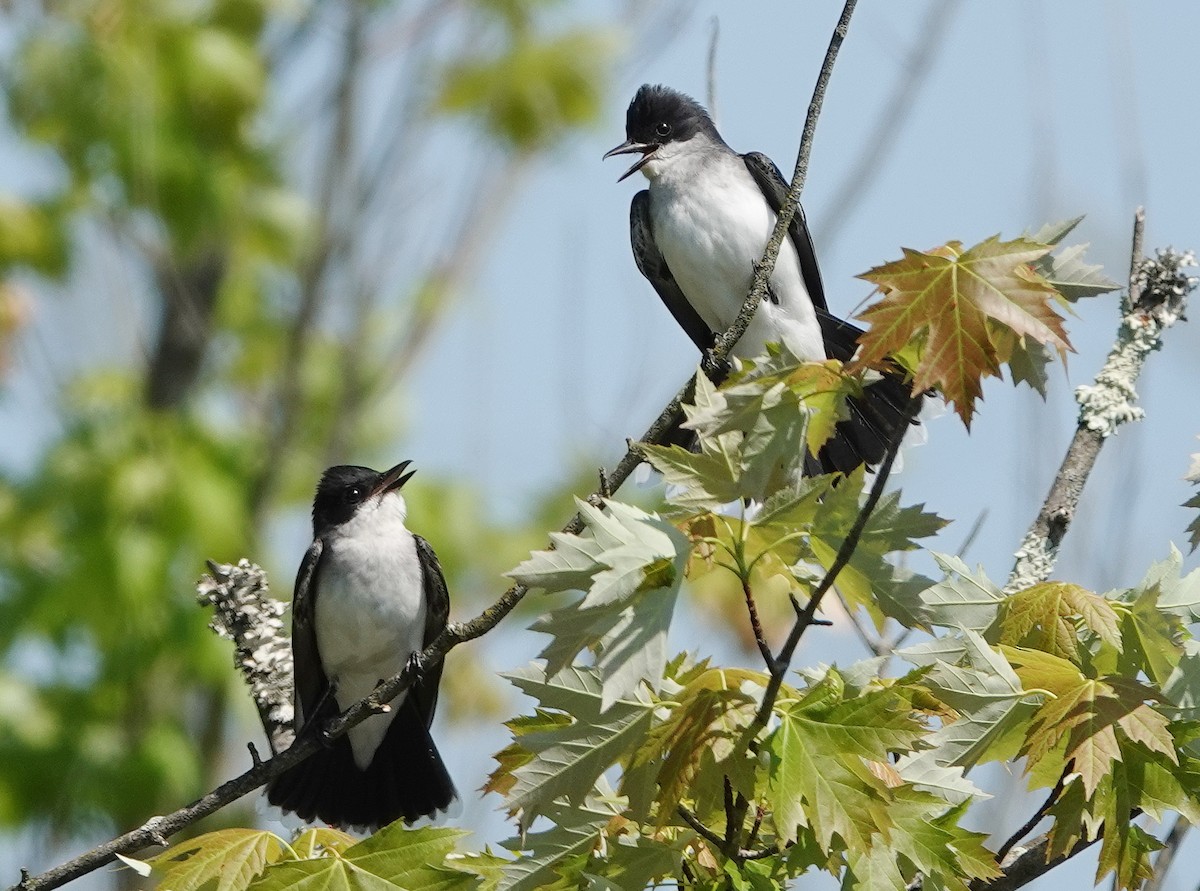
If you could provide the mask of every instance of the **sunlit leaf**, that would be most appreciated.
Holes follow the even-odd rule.
[[[914,339],[921,340],[920,354],[914,372],[914,390],[938,387],[969,427],[984,376],[1000,374],[1000,365],[1008,360],[1017,341],[1027,337],[1050,346],[1063,355],[1071,348],[1060,315],[1051,307],[1056,290],[1029,265],[1051,251],[1049,246],[1021,239],[1003,243],[995,236],[966,250],[956,242],[928,253],[905,249],[905,259],[877,267],[860,276],[876,285],[884,297],[859,316],[871,325],[861,340],[859,361],[870,365],[904,349]]]

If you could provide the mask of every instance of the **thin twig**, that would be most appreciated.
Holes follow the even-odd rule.
[[[840,590],[835,589],[838,600],[850,621],[851,626],[856,633],[864,647],[875,656],[891,655],[892,648],[885,639],[866,627],[859,613],[853,610]]]
[[[720,849],[724,843],[723,839],[715,832],[708,827],[688,808],[680,803],[677,809],[683,820],[699,835],[711,844]]]
[[[1060,776],[1046,799],[1029,820],[1016,830],[1001,846],[996,853],[996,861],[1001,864],[1009,852],[1020,840],[1030,833],[1049,811],[1063,791],[1065,778],[1071,768],[1069,764]]]
[[[880,172],[886,168],[885,155],[901,143],[898,136],[912,117],[911,110],[942,47],[951,22],[961,5],[953,0],[939,0],[930,3],[917,31],[918,36],[903,62],[901,75],[895,79],[892,91],[883,105],[870,134],[853,141],[859,147],[859,154],[835,191],[819,227],[822,240],[827,245],[836,242],[846,221],[850,218],[862,197],[869,191]]]
[[[1031,882],[1087,849],[1103,838],[1105,826],[1101,826],[1094,839],[1081,839],[1068,851],[1048,860],[1047,855],[1050,843],[1047,835],[1042,836],[1009,864],[1003,868],[1001,876],[990,880],[975,880],[969,884],[970,891],[1013,891]]]
[[[719,850],[724,850],[725,842],[720,836],[701,821],[696,814],[684,805],[680,804],[677,808],[680,817],[700,836]],[[758,860],[779,854],[781,849],[773,847],[764,849],[739,849],[729,854],[730,858],[736,862],[743,862],[751,860]]]
[[[733,856],[740,847],[740,840],[735,837],[740,834],[737,819],[737,808],[735,804],[732,785],[729,775],[724,775],[723,780],[723,800],[726,819],[725,834],[722,848],[728,856]]]
[[[774,230],[760,261],[756,266],[750,290],[732,326],[716,338],[713,353],[720,358],[727,356],[749,325],[759,305],[764,299],[781,247],[797,208],[806,177],[816,126],[833,66],[847,31],[857,0],[846,0],[826,53],[807,113],[794,173],[787,194],[778,214]]]
[[[1142,891],[1162,891],[1167,873],[1187,834],[1192,825],[1186,817],[1179,814],[1164,840],[1164,846],[1154,860],[1153,873],[1143,886]]]
[[[710,115],[714,121],[719,123],[717,108],[717,80],[716,73],[718,44],[719,40],[719,17],[715,15],[710,18],[710,37],[706,61],[706,105]]]
[[[774,665],[775,659],[766,641],[763,629],[750,585],[747,579],[741,578],[741,584],[749,616],[751,628],[755,641],[768,669]]]
[[[885,458],[876,471],[875,478],[867,498],[861,507],[853,525],[847,534],[834,560],[794,623],[790,633],[773,666],[763,700],[755,719],[759,726],[766,726],[784,677],[790,665],[795,649],[806,629],[815,623],[815,614],[823,598],[852,557],[868,522],[884,490],[910,418],[906,416],[897,426],[889,443]]]
[[[751,849],[757,840],[765,814],[765,809],[760,805],[756,807],[755,818],[750,831],[747,837],[746,846]]]
[[[872,487],[832,564],[804,607],[800,609],[785,644],[769,669],[769,681],[754,721],[757,727],[766,727],[796,647],[805,631],[813,625],[830,624],[814,617],[823,597],[832,587],[841,571],[850,561],[872,514],[883,492],[910,418],[906,416],[897,427],[888,446],[884,460],[877,470]],[[741,849],[740,831],[744,824],[749,803],[740,795],[726,840],[726,848]],[[799,606],[793,598],[793,605]]]

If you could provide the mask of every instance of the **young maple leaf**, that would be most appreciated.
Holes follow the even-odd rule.
[[[1055,288],[1029,265],[1051,251],[1053,247],[1021,238],[1003,243],[996,235],[964,251],[959,241],[925,252],[904,248],[904,259],[876,267],[858,277],[875,284],[884,298],[858,316],[871,326],[860,339],[859,363],[870,366],[905,350],[911,343],[918,346],[913,370],[915,392],[937,386],[969,427],[984,376],[1001,376],[1001,364],[1008,361],[1026,336],[1056,349],[1062,357],[1071,349],[1060,315],[1054,309],[1050,300],[1061,298]]]

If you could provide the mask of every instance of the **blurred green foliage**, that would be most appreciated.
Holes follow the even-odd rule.
[[[402,418],[391,395],[395,317],[437,323],[439,308],[418,305],[433,274],[419,267],[386,287],[395,307],[376,295],[353,308],[329,271],[373,219],[323,205],[310,176],[340,177],[356,152],[336,143],[337,97],[310,103],[316,136],[274,116],[291,61],[325,41],[321,65],[363,66],[340,74],[361,79],[378,57],[329,50],[329,44],[407,27],[437,55],[436,80],[417,91],[438,109],[466,116],[490,137],[524,154],[544,149],[597,115],[610,41],[583,30],[549,33],[541,16],[547,0],[480,0],[466,4],[244,0],[76,0],[12,11],[6,24],[15,36],[3,61],[7,120],[36,158],[49,164],[52,183],[35,194],[0,195],[0,364],[29,319],[23,301],[52,299],[37,281],[81,289],[72,299],[106,299],[100,283],[78,280],[87,245],[80,221],[91,221],[150,285],[151,321],[138,338],[154,345],[148,357],[110,356],[104,364],[72,369],[50,399],[60,430],[28,472],[0,476],[0,827],[39,823],[60,832],[127,827],[187,801],[227,771],[226,746],[254,734],[252,710],[231,665],[228,645],[210,633],[192,592],[205,560],[250,557],[270,566],[278,596],[289,590],[297,553],[274,559],[260,550],[269,522],[303,512],[320,470],[333,460],[396,461]],[[504,528],[480,513],[478,494],[459,484],[420,476],[409,498],[421,532],[437,546],[460,613],[504,588],[499,575],[540,540],[543,516],[535,511],[528,528]],[[463,654],[447,679],[472,693],[461,705],[495,710],[493,690]],[[490,33],[495,54],[478,58],[470,41],[444,37]],[[351,416],[342,403],[348,384],[367,382]],[[432,130],[441,123],[426,107],[408,123]],[[420,16],[445,15],[439,30],[418,31]],[[545,512],[561,523],[563,499],[550,495]],[[320,309],[332,303],[339,325],[326,325]],[[72,344],[58,341],[49,350],[70,353]],[[285,468],[273,485],[271,467]]]

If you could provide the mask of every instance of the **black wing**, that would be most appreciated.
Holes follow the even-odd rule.
[[[814,248],[802,207],[798,206],[789,226],[789,234],[798,256],[802,275],[807,292],[815,307],[823,312],[828,310]],[[747,168],[773,210],[778,213],[784,202],[789,186],[774,163],[762,153],[752,152],[741,156]]]
[[[426,618],[423,645],[427,647],[445,628],[449,619],[450,598],[440,564],[430,544],[421,536],[413,534],[418,558],[421,565],[426,609]],[[438,687],[444,663],[439,659],[436,665],[426,667],[419,679],[410,689],[409,694],[428,727],[432,723],[438,695]]]
[[[335,699],[327,695],[329,682],[324,672],[318,648],[315,624],[315,612],[317,593],[317,579],[323,547],[322,540],[317,538],[306,553],[298,572],[295,584],[292,607],[292,643],[295,695],[295,726],[297,733],[304,727],[323,717],[315,713],[328,703],[333,708],[324,718],[337,713]]]
[[[655,242],[650,215],[650,198],[648,190],[642,190],[635,195],[631,204],[630,227],[632,248],[636,264],[641,272],[652,285],[674,318],[701,351],[711,348],[714,341],[714,335],[692,306],[680,288]]]

